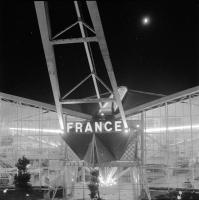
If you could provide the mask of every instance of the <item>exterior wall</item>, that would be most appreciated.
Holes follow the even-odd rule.
[[[32,174],[31,181],[33,185],[45,185],[45,177],[54,177],[59,175],[62,164],[61,158],[62,160],[65,156],[65,144],[57,131],[59,130],[59,126],[56,113],[51,111],[45,110],[39,107],[36,107],[25,105],[18,103],[1,100],[0,103],[0,148],[0,163],[1,177],[5,176],[5,173],[10,174],[6,177],[10,178],[8,183],[12,185],[13,180],[13,176],[16,172],[15,164],[19,158],[21,158],[24,154],[30,161],[30,169],[29,169]]]
[[[178,187],[188,187],[199,188],[199,97],[195,95],[196,96],[190,96],[178,102],[173,102],[167,103],[157,108],[144,112],[144,118],[145,146],[144,150],[145,156],[145,167],[149,185],[153,187],[169,187],[173,188]]]
[[[137,151],[139,158],[143,157],[145,173],[147,178],[148,185],[152,187],[193,187],[199,189],[199,99],[198,95],[192,95],[180,100],[180,101],[165,103],[158,107],[147,111],[143,111],[143,124],[141,113],[130,117],[127,120],[133,120],[141,130],[144,129],[143,140],[143,147],[140,140]],[[39,107],[25,105],[15,102],[0,100],[0,174],[0,185],[12,185],[13,180],[13,176],[16,172],[15,164],[19,158],[24,155],[31,160],[30,172],[32,173],[32,179],[31,181],[33,185],[48,185],[48,183],[52,183],[56,185],[64,185],[64,180],[63,161],[67,156],[71,156],[66,153],[66,146],[60,135],[58,122],[56,113]],[[68,121],[81,120],[68,116],[66,117]]]

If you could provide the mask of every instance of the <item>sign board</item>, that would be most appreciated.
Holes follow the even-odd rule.
[[[70,122],[66,122],[66,132],[69,133],[83,133],[87,134],[92,133],[110,133],[112,132],[117,133],[121,133],[124,129],[122,121],[118,120],[116,121],[88,121]]]

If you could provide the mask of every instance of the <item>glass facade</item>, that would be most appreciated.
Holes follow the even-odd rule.
[[[199,98],[198,93],[190,95],[185,95],[181,99],[163,102],[154,108],[150,108],[145,111],[143,109],[144,127],[144,147],[142,148],[144,152],[144,166],[147,179],[150,187],[184,188],[192,188],[199,189]],[[141,119],[141,114],[137,114],[128,118],[133,120]]]
[[[199,97],[197,92],[190,94],[185,94],[179,99],[173,99],[162,102],[158,105],[145,109],[134,115],[128,117],[128,120],[133,120],[140,129],[144,128],[143,141],[143,145],[137,145],[139,157],[143,156],[144,160],[144,166],[147,182],[150,187],[189,188],[194,188],[199,189]],[[11,100],[1,97],[0,104],[0,185],[12,185],[13,181],[13,175],[16,173],[15,162],[24,155],[30,160],[31,184],[38,186],[47,186],[49,181],[54,180],[58,186],[65,184],[63,175],[64,161],[68,155],[70,160],[75,160],[77,157],[66,154],[67,150],[60,130],[56,112],[38,105],[32,105],[17,101]],[[80,169],[72,168],[71,173],[72,177],[78,174]],[[83,120],[78,118],[70,116],[65,116],[68,121]],[[130,180],[127,172],[120,179]],[[82,177],[79,177],[79,184],[82,180]]]
[[[31,183],[36,186],[47,185],[49,180],[47,179],[52,179],[56,177],[60,174],[63,167],[63,159],[65,159],[65,144],[60,130],[56,112],[49,110],[45,108],[33,105],[28,105],[21,102],[11,101],[7,99],[1,99],[0,104],[0,156],[0,185],[12,185],[14,175],[17,171],[15,165],[18,159],[25,155],[30,161],[30,166],[29,170],[32,174],[31,179]],[[74,120],[74,117],[68,115],[68,119]],[[63,181],[59,184],[63,185]]]

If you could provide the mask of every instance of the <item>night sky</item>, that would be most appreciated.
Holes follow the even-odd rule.
[[[103,1],[98,3],[99,10],[117,82],[119,86],[122,85],[126,86],[130,89],[159,93],[167,95],[199,85],[199,70],[198,47],[199,9],[197,1],[187,1],[174,4],[172,1],[121,1],[116,3],[112,1]],[[38,26],[34,4],[32,1],[27,2],[23,1],[11,2],[5,0],[1,2],[0,41],[0,75],[0,92],[2,92],[49,103],[54,103],[52,92]],[[64,94],[89,74],[89,69],[83,44],[75,44],[73,45],[63,45],[55,48],[58,74],[61,94]],[[54,1],[49,3],[53,34],[57,33],[77,20],[72,2],[65,3],[64,1]],[[110,86],[98,47],[95,43],[91,45],[93,52],[97,74]],[[77,97],[94,95],[93,85],[90,79],[73,97]],[[147,26],[141,25],[141,18],[146,15],[151,16],[151,23]],[[64,37],[79,36],[79,30],[74,30],[64,35]],[[92,26],[86,12],[85,6],[83,3],[81,6],[85,20],[88,20],[88,24]]]

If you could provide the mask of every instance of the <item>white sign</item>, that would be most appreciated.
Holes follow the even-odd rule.
[[[66,125],[66,129],[67,133],[98,133],[115,132],[121,132],[123,130],[123,126],[122,121],[97,121],[93,122],[87,121],[85,122],[67,122]]]

